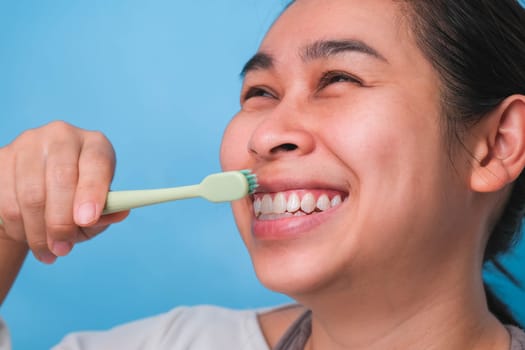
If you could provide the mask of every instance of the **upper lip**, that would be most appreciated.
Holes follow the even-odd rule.
[[[322,190],[323,189],[341,192],[341,193],[348,194],[348,188],[342,184],[338,184],[320,179],[316,179],[303,174],[299,175],[294,173],[281,173],[276,175],[274,174],[262,173],[256,172],[258,186],[254,193],[272,193],[296,190],[318,189]]]

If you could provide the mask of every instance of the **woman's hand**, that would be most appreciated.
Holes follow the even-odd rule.
[[[57,256],[67,255],[76,243],[92,238],[104,230],[110,224],[123,220],[129,212],[117,213],[101,217],[107,193],[114,174],[115,158],[113,147],[106,137],[99,132],[87,131],[63,122],[53,122],[45,126],[24,132],[10,144],[0,149],[0,214],[3,224],[0,228],[0,245],[7,240],[26,244],[36,257],[44,263],[53,263]]]

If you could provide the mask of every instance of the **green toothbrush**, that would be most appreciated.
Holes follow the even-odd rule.
[[[108,214],[135,208],[155,204],[176,200],[200,197],[212,202],[224,202],[236,200],[253,193],[257,185],[256,175],[249,170],[243,170],[239,171],[231,171],[212,174],[204,178],[199,184],[193,185],[160,189],[144,190],[118,191],[110,191],[108,194],[103,214]]]
[[[190,198],[201,197],[212,202],[224,202],[236,200],[253,193],[258,185],[256,175],[249,170],[242,170],[238,171],[231,171],[212,174],[204,178],[199,184],[161,189],[121,191],[110,191],[107,196],[106,203],[102,214],[108,214],[149,205]],[[0,225],[3,223],[0,218]]]

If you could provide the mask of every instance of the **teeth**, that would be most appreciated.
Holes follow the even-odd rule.
[[[269,214],[273,213],[273,202],[271,197],[269,194],[265,194],[262,199],[261,209],[261,213],[264,214]]]
[[[302,198],[301,203],[301,210],[306,213],[310,213],[314,211],[316,206],[315,200],[313,195],[310,193],[308,193]]]
[[[316,205],[319,210],[324,211],[330,208],[331,207],[331,203],[329,198],[327,197],[329,196],[322,194],[319,198]]]
[[[260,215],[259,218],[261,220],[275,220],[283,218],[291,217],[295,214],[285,212],[287,213],[279,214],[268,214]]]
[[[341,196],[337,195],[331,200],[331,206],[334,207],[340,204],[341,204],[342,201]]]
[[[286,212],[287,208],[287,202],[284,194],[282,193],[278,193],[275,197],[273,201],[273,212],[277,214],[281,214]]]
[[[299,209],[301,205],[299,196],[295,193],[291,193],[288,199],[287,206],[287,211],[290,212],[295,212]]]
[[[257,200],[256,198],[253,205],[255,216],[259,216],[261,213],[262,202],[261,199],[257,198]]]
[[[301,199],[297,193],[291,192],[286,200],[286,193],[279,192],[274,195],[272,199],[272,194],[265,194],[261,197],[256,198],[253,203],[253,209],[256,217],[262,220],[273,220],[286,217],[295,216],[302,216],[310,214],[317,210],[318,211],[325,211],[342,203],[342,197],[339,195],[334,196],[331,201],[327,194],[321,194],[316,201],[315,197],[313,193],[305,193]]]

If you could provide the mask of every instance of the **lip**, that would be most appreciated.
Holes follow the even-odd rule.
[[[298,177],[290,177],[281,179],[260,178],[258,187],[255,193],[271,193],[291,191],[316,191],[323,190],[340,193],[343,199],[342,204],[324,211],[313,214],[295,217],[281,218],[274,220],[260,220],[256,218],[252,210],[252,233],[255,238],[259,240],[278,240],[295,239],[313,234],[317,228],[330,220],[344,206],[349,195],[347,189],[343,189],[342,185],[338,185],[312,180],[301,179]],[[253,205],[254,196],[252,194],[251,199],[251,204]]]
[[[273,178],[263,177],[257,173],[257,178],[258,186],[254,193],[274,193],[288,191],[294,191],[323,190],[340,192],[344,197],[348,197],[348,190],[342,186],[316,180],[310,180],[302,179],[299,177],[292,176],[285,178]]]

